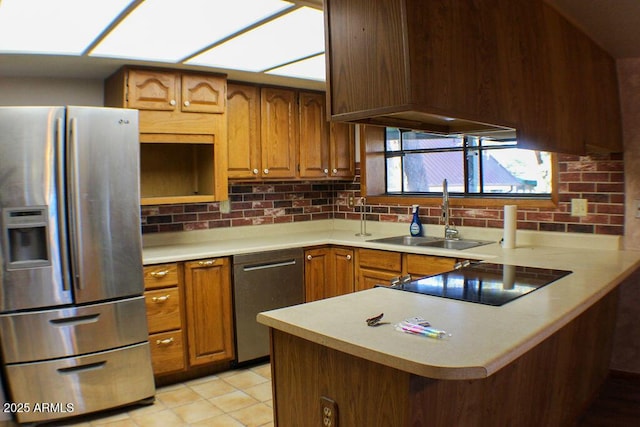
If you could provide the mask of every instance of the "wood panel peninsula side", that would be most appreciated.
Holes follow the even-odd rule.
[[[503,307],[491,307],[414,294],[390,289],[377,288],[308,304],[260,314],[259,321],[271,327],[271,356],[276,426],[323,425],[323,398],[335,401],[339,426],[542,426],[571,426],[595,394],[607,375],[612,346],[618,296],[615,288],[548,337],[521,337],[535,342],[530,349],[523,341],[512,343],[507,331],[528,321],[527,317],[512,320],[511,325],[490,313]],[[447,315],[450,321],[485,323],[472,328],[485,332],[455,333],[449,338],[439,340],[404,334],[395,330],[392,325],[406,316],[433,312],[432,322]],[[366,326],[365,318],[385,311],[384,319],[392,323],[373,328]]]

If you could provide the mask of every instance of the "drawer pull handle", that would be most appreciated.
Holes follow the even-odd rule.
[[[75,366],[62,368],[58,368],[57,371],[61,374],[72,374],[87,371],[91,371],[104,368],[107,362],[105,361],[98,362],[90,363],[88,364]]]
[[[77,325],[93,323],[97,322],[100,315],[100,313],[95,313],[97,314],[92,314],[75,316],[66,318],[62,318],[50,319],[49,322],[54,325],[63,327],[64,326],[77,326]]]
[[[155,297],[152,297],[152,301],[155,303],[162,303],[167,301],[170,297],[170,296],[168,293],[167,295]]]
[[[163,345],[169,345],[174,342],[174,338],[172,337],[170,338],[160,340],[156,340],[156,345],[162,346]]]
[[[207,260],[205,261],[200,261],[199,260],[198,265],[203,266],[210,266],[214,265],[215,261],[213,260]]]
[[[351,260],[352,257],[349,253],[347,256],[346,254],[346,259],[349,260]]]
[[[159,271],[154,271],[150,273],[151,276],[155,278],[162,278],[166,276],[169,272],[169,270],[161,270]]]

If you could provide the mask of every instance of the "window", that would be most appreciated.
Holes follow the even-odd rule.
[[[551,153],[516,148],[516,140],[512,138],[497,138],[469,136],[445,136],[395,128],[387,128],[385,140],[386,190],[387,195],[411,195],[418,196],[442,193],[443,180],[447,179],[449,193],[469,197],[506,197],[550,199],[552,190],[552,169]]]

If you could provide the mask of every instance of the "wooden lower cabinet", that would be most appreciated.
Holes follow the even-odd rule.
[[[183,338],[183,332],[179,330],[154,334],[150,334],[149,338],[153,371],[155,375],[160,375],[184,370],[186,368],[185,359],[185,344]]]
[[[404,274],[409,274],[414,279],[421,277],[429,276],[453,270],[457,259],[453,258],[414,254],[404,254]]]
[[[156,376],[187,373],[193,368],[217,362],[230,361],[234,358],[230,263],[228,258],[213,259],[144,266],[145,298],[153,371]]]
[[[231,293],[231,274],[229,258],[218,258],[213,259],[185,262],[185,307],[187,323],[189,366],[196,366],[213,362],[232,360],[234,356],[233,335],[233,319]]]
[[[390,284],[391,279],[401,276],[411,275],[412,279],[441,273],[452,270],[457,259],[453,258],[414,254],[368,249],[359,249],[358,253],[356,290],[362,290],[369,289],[379,284],[386,285]]]
[[[305,301],[309,302],[325,298],[346,294],[354,291],[354,279],[355,275],[354,256],[354,249],[341,247],[321,247],[305,250]]]
[[[186,368],[186,350],[183,338],[183,328],[184,324],[182,306],[182,267],[177,263],[144,266],[145,300],[153,371],[155,375],[161,375],[181,371]]]
[[[272,352],[271,364],[274,396],[275,424],[281,426],[323,425],[322,397],[335,401],[337,419],[333,424],[343,426],[391,427],[418,426],[448,427],[453,426],[516,426],[529,427],[574,425],[582,411],[607,376],[616,317],[617,291],[613,291],[560,330],[488,378],[468,380],[444,380],[423,377],[342,352],[271,328]]]
[[[358,249],[358,260],[356,290],[362,290],[369,289],[379,284],[388,285],[391,279],[402,275],[402,253],[379,250],[367,249]]]

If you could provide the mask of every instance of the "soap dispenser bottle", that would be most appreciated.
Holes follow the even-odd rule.
[[[413,210],[413,216],[412,221],[410,225],[410,232],[411,236],[422,236],[423,231],[422,230],[422,225],[419,218],[419,205],[414,205],[412,206]]]

